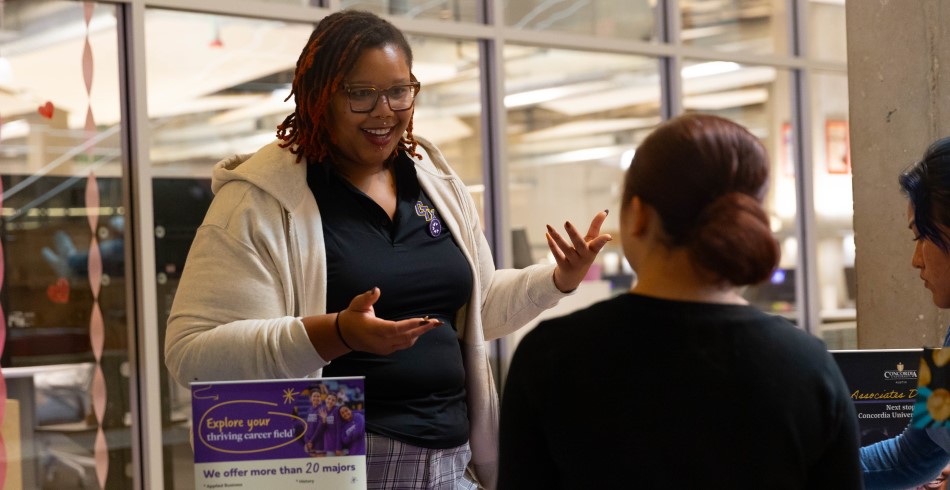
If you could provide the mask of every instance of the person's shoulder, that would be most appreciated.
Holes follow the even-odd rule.
[[[629,306],[629,300],[628,295],[620,295],[611,298],[599,301],[581,309],[562,315],[542,320],[527,336],[550,339],[561,337],[573,337],[578,325],[583,325],[586,335],[599,328],[610,328],[613,321],[619,318],[630,318],[624,312]]]
[[[415,165],[416,169],[441,177],[454,177],[456,174],[447,161],[439,148],[433,143],[427,139],[418,135],[413,136],[418,145],[416,149],[417,157],[410,157]]]
[[[753,307],[749,307],[751,311],[750,315],[754,317],[756,322],[760,323],[765,331],[786,341],[794,342],[798,342],[824,349],[824,344],[822,340],[796,325],[791,320],[780,315],[764,312]]]
[[[216,195],[223,192],[247,192],[245,188],[248,185],[255,187],[261,192],[279,201],[290,210],[296,208],[298,201],[310,192],[306,179],[306,159],[301,159],[288,148],[283,147],[278,139],[249,154],[238,154],[220,161],[215,166],[212,176],[212,189]]]
[[[744,331],[745,344],[764,356],[777,360],[791,362],[803,369],[815,368],[821,370],[823,364],[833,363],[825,343],[821,338],[801,328],[782,316],[759,311],[750,307],[750,323]]]

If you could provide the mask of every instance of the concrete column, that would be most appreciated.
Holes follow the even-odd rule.
[[[850,137],[853,168],[854,212],[857,288],[857,336],[859,349],[939,346],[950,319],[950,313],[938,310],[910,262],[913,250],[912,235],[907,228],[906,203],[897,183],[898,173],[919,159],[930,142],[950,134],[950,3],[940,0],[881,1],[850,1],[846,3],[850,116]]]

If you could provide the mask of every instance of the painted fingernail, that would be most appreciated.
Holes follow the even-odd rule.
[[[609,215],[609,209],[605,209],[604,212],[607,215]]]

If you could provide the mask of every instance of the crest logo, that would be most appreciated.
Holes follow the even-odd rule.
[[[896,365],[896,370],[886,370],[882,373],[885,380],[899,381],[902,380],[917,380],[917,370],[905,370],[905,365],[899,361]]]

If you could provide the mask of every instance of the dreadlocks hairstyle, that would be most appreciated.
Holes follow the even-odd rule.
[[[409,44],[402,32],[389,22],[372,13],[354,10],[344,10],[330,15],[321,20],[312,33],[297,62],[290,96],[294,96],[295,110],[277,128],[277,138],[282,140],[281,147],[290,149],[297,157],[297,163],[304,157],[312,161],[321,161],[330,154],[336,141],[331,129],[331,122],[328,106],[333,95],[342,88],[343,79],[356,63],[359,57],[366,49],[377,48],[390,44],[402,49],[411,71],[413,58]],[[413,123],[411,117],[405,135],[401,137],[396,151],[401,150],[412,156],[419,157],[416,151],[417,144],[412,135]]]

